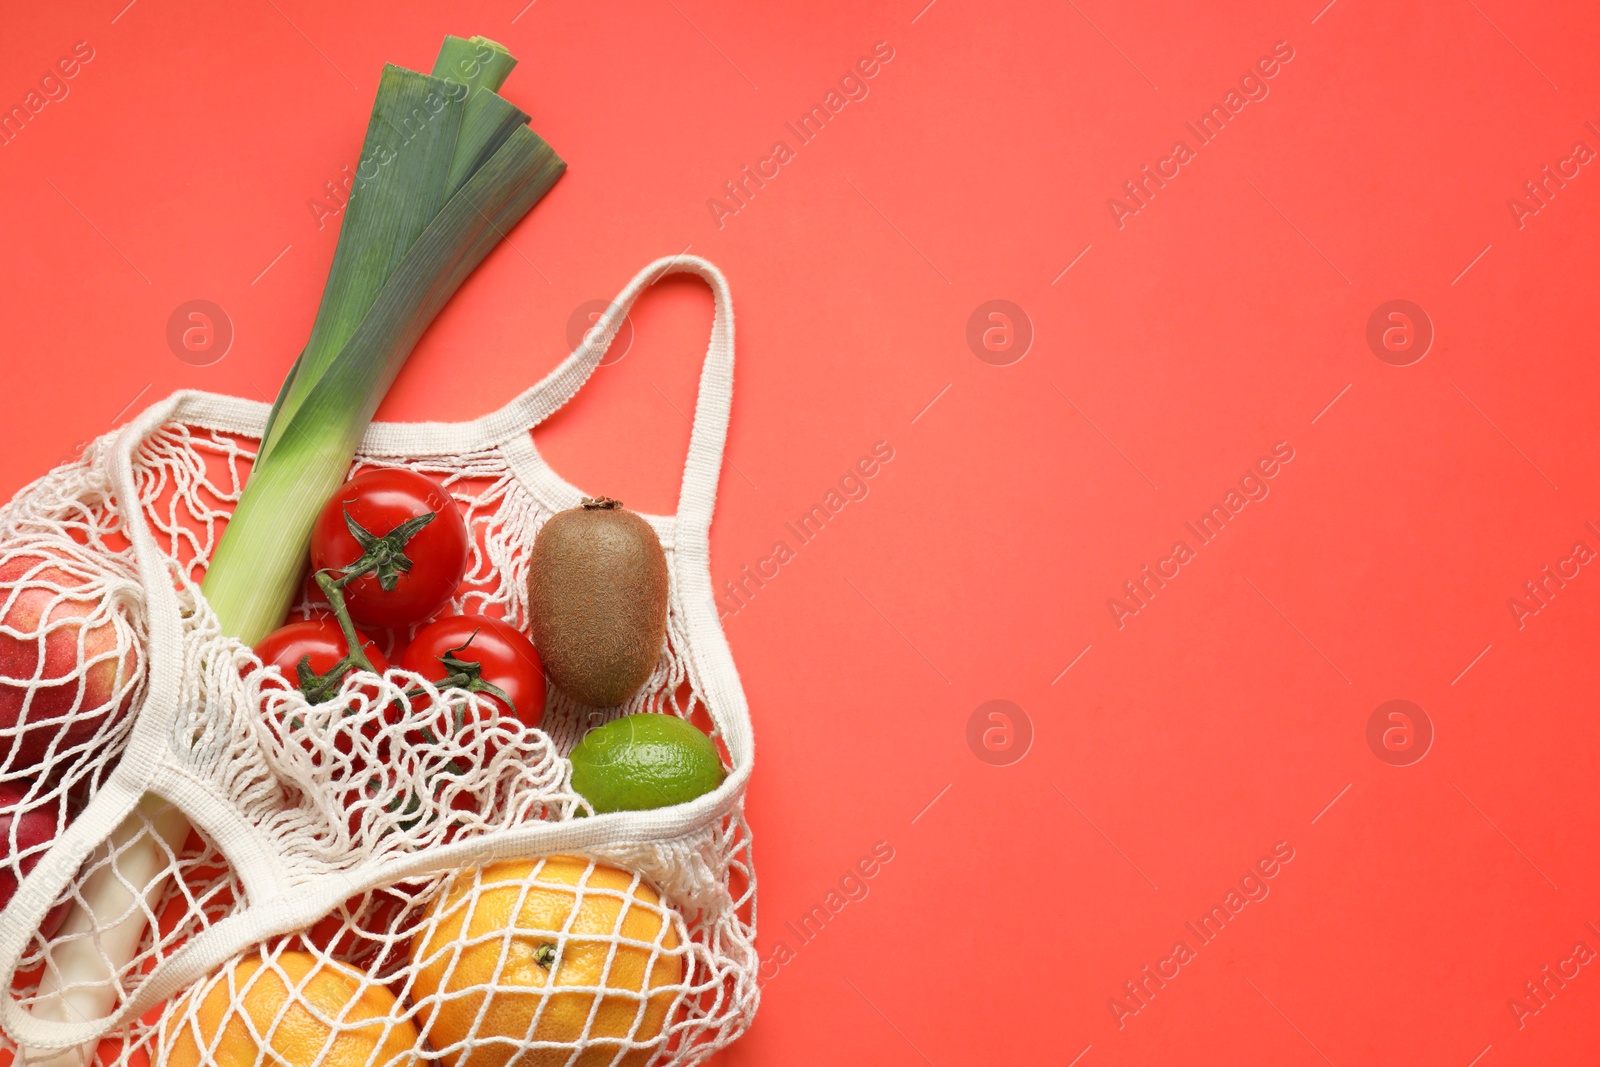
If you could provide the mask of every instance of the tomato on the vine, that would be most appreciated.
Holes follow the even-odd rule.
[[[530,639],[508,622],[480,614],[444,617],[419,630],[400,657],[399,668],[421,675],[442,690],[462,689],[485,696],[485,702],[465,705],[441,700],[426,715],[420,728],[408,737],[412,744],[427,747],[443,744],[449,751],[469,753],[485,764],[493,761],[499,748],[495,730],[516,722],[531,728],[539,725],[544,713],[546,689],[542,663]],[[470,774],[471,767],[460,754],[451,759],[435,783],[434,800],[459,811],[475,811],[481,804],[479,797],[455,780]]]
[[[532,641],[517,628],[500,619],[482,615],[459,615],[442,618],[419,631],[401,656],[400,667],[438,683],[485,693],[501,715],[512,717],[528,727],[538,727],[545,709],[546,685],[542,663]]]
[[[358,623],[388,628],[408,625],[428,619],[453,595],[467,567],[470,535],[456,502],[434,481],[414,471],[384,468],[366,472],[345,483],[327,502],[314,527],[311,546],[312,570],[338,584],[351,618]]]
[[[356,667],[340,625],[334,618],[320,618],[289,623],[263,638],[254,649],[265,666],[277,666],[287,680],[283,688],[298,687],[309,703],[318,704],[338,696],[348,672]],[[339,805],[347,810],[351,834],[355,833],[360,821],[359,802],[372,797],[381,781],[379,775],[387,772],[381,755],[376,767],[358,755],[354,737],[348,732],[335,733],[329,757],[326,741],[309,735],[304,719],[290,712],[282,722],[285,732],[321,761],[327,758],[338,764],[336,774],[343,784],[337,796]],[[384,727],[399,721],[400,707],[391,703],[377,715],[369,715],[359,726],[359,733],[370,741],[378,739]],[[384,673],[390,666],[371,638],[356,629],[355,639],[375,673]],[[370,699],[378,698],[380,690],[376,683],[357,687]],[[334,722],[335,731],[348,731],[350,727]]]
[[[328,678],[328,673],[348,657],[350,650],[337,622],[330,618],[292,622],[270,633],[256,645],[255,652],[266,666],[278,666],[291,685],[297,685],[313,704],[337,693],[342,678]],[[371,638],[356,630],[357,640],[376,673],[388,670],[388,663]],[[303,659],[310,674],[309,680],[299,669]]]

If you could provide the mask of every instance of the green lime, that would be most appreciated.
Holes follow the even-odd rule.
[[[597,813],[660,808],[686,802],[714,790],[726,777],[717,749],[709,737],[690,723],[674,715],[645,713],[620,718],[589,731],[571,753],[573,789],[590,802]]]

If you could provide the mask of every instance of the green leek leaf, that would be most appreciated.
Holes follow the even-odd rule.
[[[357,177],[311,339],[284,380],[247,485],[213,557],[202,589],[226,632],[252,644],[280,624],[299,587],[313,523],[323,504],[343,480],[366,426],[422,333],[468,275],[558,179],[566,164],[526,125],[527,115],[494,93],[516,62],[503,48],[481,38],[447,38],[432,76],[386,67],[374,105]]]

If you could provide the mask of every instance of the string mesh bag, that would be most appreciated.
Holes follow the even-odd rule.
[[[668,273],[694,273],[710,286],[716,307],[677,513],[648,517],[669,562],[668,627],[658,662],[645,686],[621,708],[583,708],[552,687],[539,728],[496,714],[490,698],[402,671],[351,671],[333,697],[312,705],[283,673],[222,632],[199,587],[265,427],[267,405],[192,391],[175,394],[25,489],[0,512],[0,888],[0,1059],[62,1067],[98,1060],[109,1067],[381,1067],[430,1061],[449,1067],[696,1064],[741,1035],[756,1011],[755,880],[742,802],[754,755],[748,709],[712,599],[708,539],[732,393],[733,323],[727,281],[708,261],[684,255],[654,262],[630,282],[575,351],[540,383],[498,411],[464,424],[372,424],[351,471],[403,467],[429,476],[453,495],[472,534],[468,573],[446,611],[498,616],[527,631],[530,547],[543,521],[591,496],[561,479],[542,460],[529,433],[585,384],[640,291]],[[683,716],[714,738],[728,774],[716,791],[668,809],[598,814],[572,789],[567,754],[590,727],[634,712]],[[386,634],[389,651],[412,634]]]

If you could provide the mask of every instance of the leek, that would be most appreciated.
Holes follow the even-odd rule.
[[[273,406],[245,489],[211,560],[201,588],[224,633],[252,645],[281,624],[299,587],[315,517],[346,475],[366,426],[421,335],[467,276],[559,178],[566,165],[527,124],[528,116],[497,94],[516,61],[503,47],[484,38],[447,37],[431,75],[388,65],[382,74],[332,266],[310,337],[288,374]],[[140,834],[137,816],[113,835],[120,879],[108,864],[86,881],[63,930],[100,932],[57,944],[34,1007],[36,1016],[64,1020],[106,1017],[144,933],[145,907],[153,910],[163,887],[166,848],[176,853],[190,829],[181,814],[148,796],[139,808],[155,832]],[[23,1062],[63,1067],[93,1062],[93,1045],[64,1051],[24,1050]]]
[[[566,165],[526,124],[527,117],[494,92],[516,61],[491,41],[448,38],[431,76],[390,66],[385,70],[369,127],[353,193],[312,335],[279,392],[248,484],[212,559],[202,588],[224,631],[252,645],[280,624],[298,588],[314,517],[343,479],[371,416],[423,331],[465,277],[559,176]]]

